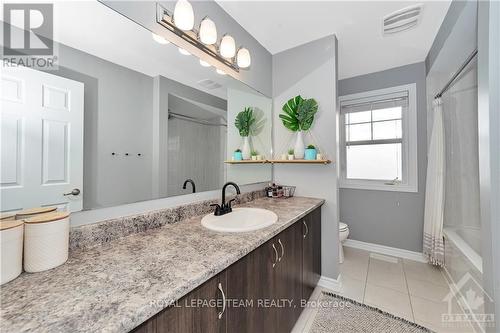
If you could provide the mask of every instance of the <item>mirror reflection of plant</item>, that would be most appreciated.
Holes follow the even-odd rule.
[[[265,126],[266,120],[265,114],[263,110],[257,107],[252,107],[253,111],[253,116],[255,117],[255,121],[250,128],[250,132],[249,135],[252,136],[257,136],[261,133]]]
[[[241,153],[241,149],[236,149],[235,152],[237,152]]]
[[[316,149],[314,145],[310,144],[307,146],[307,149]]]
[[[287,102],[282,108],[283,112],[279,116],[282,121],[283,125],[288,129],[295,132],[298,131],[304,131],[309,130],[314,120],[314,117],[318,110],[318,105],[315,99],[311,98],[309,99],[305,99],[298,95]]]
[[[247,107],[237,115],[235,121],[235,127],[238,129],[240,136],[244,137],[248,137],[250,135],[250,131],[252,126],[255,122],[256,120],[251,107]]]

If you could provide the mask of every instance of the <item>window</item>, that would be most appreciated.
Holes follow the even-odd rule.
[[[341,177],[340,181],[341,187],[348,188],[417,192],[417,154],[415,84],[408,85],[350,95],[341,97],[341,123],[340,171]]]

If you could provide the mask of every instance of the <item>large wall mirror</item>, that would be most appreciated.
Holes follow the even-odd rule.
[[[58,69],[3,68],[2,78],[1,137],[1,208],[3,212],[32,207],[54,205],[73,211],[96,209],[161,198],[219,189],[227,181],[245,184],[269,181],[271,177],[271,165],[231,165],[224,163],[243,142],[234,124],[236,115],[249,106],[259,116],[259,126],[252,141],[253,148],[265,156],[271,154],[272,100],[228,75],[219,75],[213,67],[202,67],[196,57],[181,54],[176,46],[157,38],[147,29],[98,2],[55,2],[54,7],[54,38],[58,59]]]

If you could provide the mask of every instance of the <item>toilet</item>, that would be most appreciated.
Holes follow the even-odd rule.
[[[348,237],[349,235],[349,229],[347,224],[342,222],[339,222],[339,263],[343,263],[344,260],[343,243]]]

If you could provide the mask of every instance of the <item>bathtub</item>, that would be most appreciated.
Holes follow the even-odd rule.
[[[458,270],[462,271],[464,269],[469,271],[473,268],[482,275],[481,239],[480,230],[471,228],[462,228],[444,227],[445,245],[445,266],[453,271]],[[459,264],[459,267],[452,267],[458,264]]]

